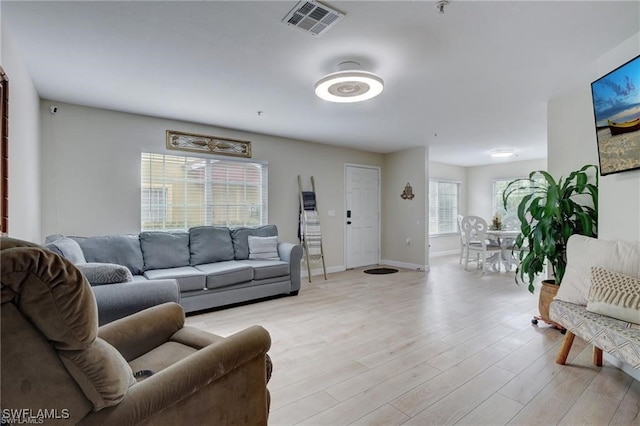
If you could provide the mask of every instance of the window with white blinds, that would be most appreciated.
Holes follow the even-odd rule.
[[[460,183],[456,182],[434,179],[429,179],[429,235],[457,233],[457,217],[459,213],[459,201]]]
[[[503,202],[503,195],[504,191],[510,182],[516,179],[527,179],[525,178],[510,178],[508,179],[497,179],[493,180],[493,202],[494,214],[498,214],[503,217],[511,215],[517,215],[518,206],[524,197],[533,192],[533,182],[528,183],[523,180],[518,187],[519,189],[512,193],[509,197],[506,211]],[[544,180],[536,180],[536,185],[543,185],[545,184]],[[514,190],[516,187],[512,187]]]
[[[268,168],[266,164],[260,163],[158,154],[142,153],[141,158],[141,230],[185,230],[194,226],[209,225],[234,227],[241,226],[260,226],[268,223],[267,210]]]

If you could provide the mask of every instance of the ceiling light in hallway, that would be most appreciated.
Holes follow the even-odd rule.
[[[491,158],[508,158],[514,155],[515,153],[513,149],[497,149],[490,151]]]

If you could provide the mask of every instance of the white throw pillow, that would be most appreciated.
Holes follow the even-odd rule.
[[[640,325],[640,279],[601,268],[592,268],[591,273],[591,284],[586,309],[592,312],[630,322]]]
[[[254,260],[279,260],[279,255],[277,250],[278,240],[277,236],[264,237],[252,236],[248,236],[249,254],[249,259]]]
[[[573,235],[568,239],[567,250],[567,267],[559,289],[555,298],[563,301],[580,305],[587,306],[591,277],[591,267],[598,267],[633,277],[640,277],[640,242],[622,241],[610,241],[597,239],[579,235]]]

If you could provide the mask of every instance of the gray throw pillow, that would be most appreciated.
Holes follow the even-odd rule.
[[[147,270],[173,268],[175,267],[188,266],[190,262],[189,239],[189,234],[185,232],[172,232],[150,231],[140,233],[140,242],[144,259],[144,269]]]
[[[71,262],[75,264],[79,264],[86,263],[85,256],[81,247],[75,240],[66,237],[62,237],[46,244],[45,247],[55,253],[64,257]]]
[[[279,256],[277,248],[278,244],[278,236],[266,237],[259,237],[250,235],[248,236],[249,254],[249,259],[254,260],[279,260]]]
[[[189,230],[190,263],[192,266],[223,261],[234,260],[234,251],[230,232],[229,228],[224,227],[202,226],[194,227]]]
[[[117,235],[90,237],[69,237],[78,242],[85,256],[87,262],[104,263],[112,263],[127,266],[133,275],[141,275],[144,270],[144,264],[140,247],[139,235],[135,234],[122,234]]]
[[[248,236],[250,235],[262,237],[277,236],[278,234],[277,227],[274,225],[267,225],[255,228],[250,228],[242,227],[233,229],[231,232],[234,250],[234,258],[237,260],[245,260],[249,258],[249,253]]]
[[[133,277],[130,271],[126,266],[108,263],[85,263],[76,265],[78,268],[92,285],[97,285],[128,282],[133,281]]]

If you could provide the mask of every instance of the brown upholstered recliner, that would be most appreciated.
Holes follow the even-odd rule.
[[[184,313],[179,304],[169,303],[148,309],[98,328],[96,303],[88,282],[71,263],[55,254],[34,244],[4,237],[0,239],[1,309],[1,412],[3,421],[19,423],[41,419],[47,424],[116,425],[188,425],[267,424],[269,396],[266,386],[271,372],[267,353],[270,346],[270,336],[262,327],[254,326],[225,338],[184,325]],[[150,369],[154,374],[135,379],[133,372]]]

